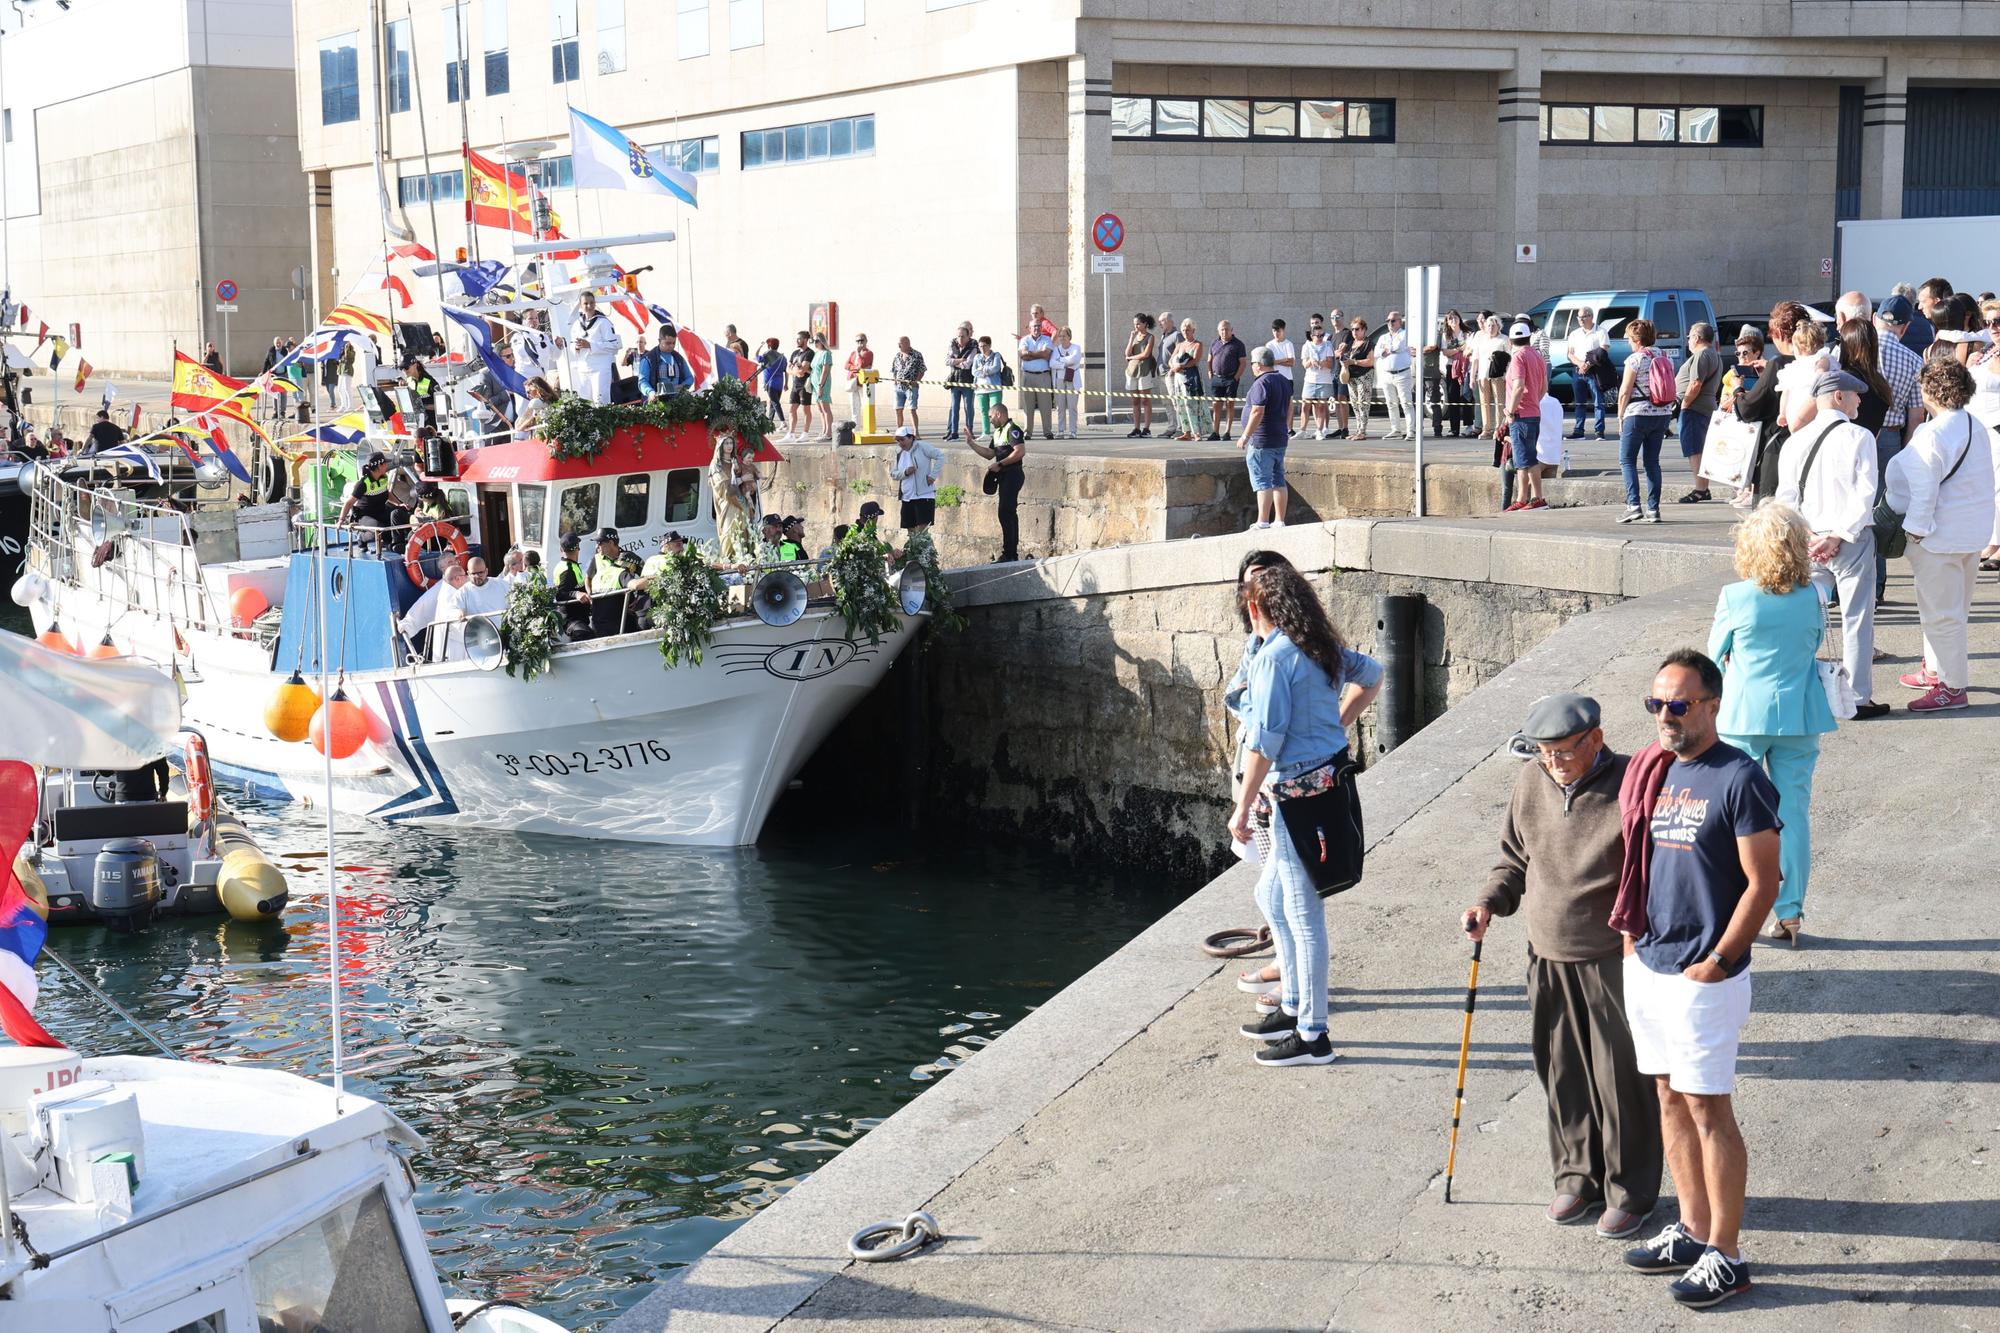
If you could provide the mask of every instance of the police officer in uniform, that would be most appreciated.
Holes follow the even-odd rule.
[[[1004,404],[995,404],[991,411],[992,443],[988,445],[973,441],[970,448],[989,461],[983,485],[984,493],[998,496],[998,518],[1004,545],[998,560],[1003,563],[1018,560],[1018,498],[1024,484],[1025,435],[1019,424],[1013,423]]]
[[[378,451],[370,454],[364,462],[359,477],[349,488],[335,528],[347,527],[352,519],[356,525],[394,531],[407,527],[410,512],[397,502],[392,490],[388,456]]]
[[[560,541],[561,555],[554,587],[555,600],[562,609],[565,617],[565,631],[572,640],[590,637],[590,613],[591,599],[585,569],[579,561],[580,536],[573,532],[564,535]]]
[[[628,612],[626,589],[627,579],[636,571],[628,568],[627,559],[620,548],[618,530],[613,527],[604,527],[597,535],[597,553],[590,565],[588,585],[591,631],[594,637],[621,633],[635,627]]]

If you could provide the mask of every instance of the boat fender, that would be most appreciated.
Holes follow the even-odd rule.
[[[412,533],[406,546],[405,557],[406,571],[412,583],[419,588],[428,588],[436,580],[426,575],[421,559],[433,543],[441,543],[447,546],[456,559],[463,561],[468,554],[469,544],[463,533],[453,524],[444,520],[430,520],[416,527]]]
[[[261,921],[280,916],[288,902],[288,885],[282,870],[252,841],[246,828],[234,815],[226,811],[217,816],[214,826],[214,847],[222,857],[216,881],[218,895],[226,912],[237,921]]]
[[[189,731],[185,733],[182,769],[189,800],[189,813],[196,823],[206,822],[213,816],[215,804],[215,786],[204,737],[198,732]]]

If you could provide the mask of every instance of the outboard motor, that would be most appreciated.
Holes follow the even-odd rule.
[[[142,930],[147,926],[161,898],[159,864],[153,843],[141,837],[108,840],[96,855],[91,890],[91,905],[96,914],[113,927],[130,932]]]

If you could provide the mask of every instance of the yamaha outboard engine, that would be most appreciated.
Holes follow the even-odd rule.
[[[135,932],[147,926],[161,898],[159,864],[153,843],[143,838],[125,838],[107,841],[96,855],[91,890],[91,905],[96,914],[115,928]]]

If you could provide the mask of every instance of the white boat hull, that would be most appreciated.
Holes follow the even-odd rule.
[[[398,823],[455,825],[691,846],[728,846],[754,843],[777,797],[839,721],[876,685],[915,632],[916,616],[876,643],[847,639],[845,622],[831,606],[813,606],[798,623],[778,629],[746,616],[719,625],[700,665],[663,666],[656,632],[560,646],[548,673],[529,681],[458,661],[347,675],[347,697],[368,707],[384,725],[356,755],[333,765],[337,808]],[[280,742],[265,729],[262,712],[283,675],[252,640],[181,630],[187,652],[177,651],[172,624],[152,616],[120,616],[115,636],[139,656],[180,667],[187,689],[183,721],[203,733],[219,777],[297,799],[323,800],[324,760],[309,744]],[[50,601],[36,608],[38,630],[54,615],[69,633],[97,637],[106,613],[88,593],[58,584]]]

